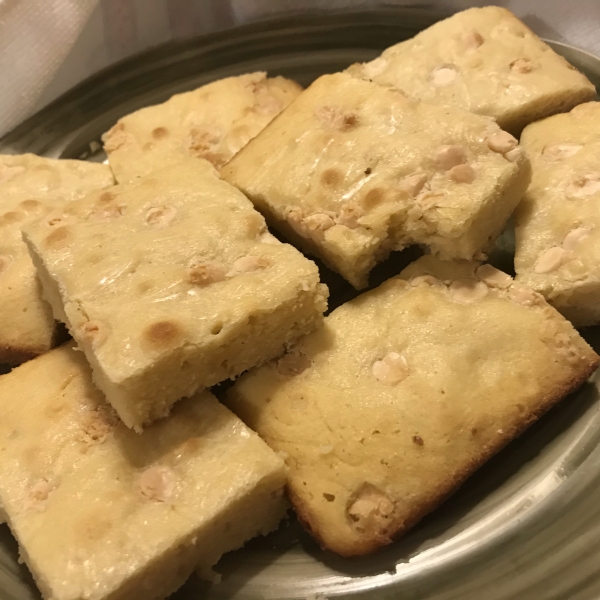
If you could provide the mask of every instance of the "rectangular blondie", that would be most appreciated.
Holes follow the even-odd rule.
[[[577,326],[600,324],[600,215],[598,211],[600,200],[600,103],[592,102],[578,106],[569,113],[554,116],[530,125],[523,131],[522,142],[532,160],[533,182],[515,213],[515,267],[517,279],[545,296],[550,303]]]
[[[175,95],[164,103],[144,108],[123,117],[103,136],[104,147],[117,181],[123,183],[175,163],[189,156],[204,158],[218,168],[222,166],[250,140],[255,136],[301,92],[300,86],[293,81],[280,77],[268,78],[264,72],[257,72],[215,81],[192,91]]]
[[[371,62],[353,65],[347,70],[352,74],[381,84],[394,86],[413,96],[427,101],[456,106],[483,115],[494,117],[502,128],[516,135],[529,123],[561,111],[565,111],[595,97],[595,88],[589,80],[553,50],[507,9],[495,5],[479,8],[471,8],[433,25],[411,39],[392,46]]]
[[[512,136],[500,130],[492,120],[456,108],[433,105],[410,99],[400,92],[340,73],[321,77],[307,89],[286,110],[221,170],[223,178],[240,188],[276,228],[302,248],[316,255],[358,289],[367,286],[368,272],[394,249],[400,249],[412,243],[423,245],[443,258],[473,258],[490,247],[528,186],[530,177],[528,160]]]
[[[43,301],[35,269],[21,235],[21,227],[69,201],[114,184],[113,176],[108,166],[73,160],[56,160],[26,154],[22,155],[0,155],[0,363],[19,364],[49,350],[53,345],[56,332],[55,323],[50,306]]]
[[[292,247],[279,242],[268,232],[263,218],[241,192],[220,179],[211,164],[203,160],[188,158],[183,162],[108,191],[92,194],[28,226],[24,234],[55,317],[66,323],[72,335],[92,366],[94,380],[127,426],[137,428],[166,415],[174,401],[231,377],[280,353],[283,348],[318,325],[326,308],[327,288],[319,283],[318,267]]]
[[[56,349],[0,377],[0,505],[19,544],[20,554],[46,600],[160,600],[176,590],[198,566],[207,575],[222,554],[237,548],[253,536],[275,529],[286,510],[283,488],[286,473],[282,460],[207,391],[178,405],[169,418],[138,434],[124,427],[94,386],[85,356],[68,345]]]
[[[275,450],[283,452],[290,470],[287,490],[299,517],[322,546],[344,556],[363,555],[395,540],[437,506],[475,470],[559,400],[583,383],[598,366],[600,359],[560,313],[547,304],[541,296],[490,265],[464,261],[444,262],[427,255],[407,267],[401,275],[341,306],[326,317],[325,326],[305,337],[282,358],[243,375],[229,391],[226,403]]]

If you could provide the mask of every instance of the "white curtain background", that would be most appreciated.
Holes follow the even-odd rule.
[[[445,0],[425,2],[384,0],[0,0],[0,135],[9,131],[21,121],[85,78],[118,60],[164,42],[222,29],[289,11],[311,8],[351,8],[385,5],[433,6],[450,10],[457,10],[494,3],[507,6],[540,35],[575,45],[600,55],[600,0],[503,0],[494,1]]]

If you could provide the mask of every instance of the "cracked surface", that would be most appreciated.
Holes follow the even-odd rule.
[[[300,93],[302,89],[295,82],[281,77],[267,78],[266,73],[258,72],[218,80],[192,91],[176,95],[164,103],[144,108],[121,118],[116,125],[103,135],[104,146],[117,181],[123,183],[178,162],[190,156],[207,160],[219,169],[254,137]]]
[[[21,236],[21,227],[63,205],[68,201],[81,197],[95,190],[112,186],[115,181],[108,167],[81,161],[48,159],[28,154],[24,155],[0,155],[0,324],[0,363],[18,364],[50,349],[54,343],[55,325],[50,308],[42,299],[34,267]]]
[[[311,362],[306,369],[283,377],[274,362],[243,375],[228,393],[226,402],[277,451],[282,452],[290,469],[288,490],[301,520],[323,546],[345,556],[364,554],[391,542],[433,509],[477,467],[593,372],[600,359],[567,321],[533,291],[513,283],[512,279],[489,265],[463,261],[449,263],[427,256],[410,265],[400,276],[338,308],[325,319],[325,326],[302,339],[292,350]],[[403,377],[377,379],[372,369],[385,356]]]
[[[515,213],[515,233],[516,243],[515,266],[517,280],[535,289],[577,326],[595,325],[600,323],[600,214],[597,207],[600,200],[600,102],[591,102],[578,106],[569,113],[554,116],[529,126],[523,131],[522,144],[531,158],[533,173],[532,183]]]
[[[137,428],[167,414],[174,401],[226,379],[278,355],[299,336],[317,326],[326,307],[327,289],[319,283],[318,268],[291,246],[263,238],[267,225],[243,194],[219,178],[209,162],[189,159],[179,165],[113,188],[109,199],[101,191],[64,207],[64,215],[56,226],[52,214],[28,227],[26,237],[46,294],[56,318],[64,322],[91,364],[95,380],[126,425]],[[108,226],[96,216],[97,205],[120,205],[123,211]],[[57,230],[65,232],[58,241],[53,237]]]
[[[394,86],[417,98],[437,103],[456,106],[479,114],[494,117],[502,128],[517,134],[529,123],[555,113],[565,111],[595,96],[595,89],[591,82],[554,51],[509,11],[503,7],[490,6],[466,10],[435,24],[409,40],[390,47],[371,63],[353,65],[347,70],[352,74],[381,84]]]
[[[254,433],[207,392],[177,406],[171,417],[137,434],[106,414],[108,406],[93,384],[89,367],[82,354],[67,344],[0,377],[0,506],[44,597],[59,600],[117,598],[166,598],[199,566],[205,574],[223,553],[241,547],[248,539],[276,528],[288,505],[282,497],[285,474],[284,462]]]
[[[432,105],[409,99],[404,94],[340,73],[321,77],[306,90],[282,114],[222,169],[221,176],[241,189],[274,226],[299,247],[320,257],[330,268],[337,271],[357,288],[366,287],[369,271],[392,251],[414,243],[424,245],[440,257],[472,259],[494,240],[529,184],[529,165],[525,154],[505,155],[517,140],[502,132],[492,120],[457,109]],[[489,147],[488,140],[500,141]]]

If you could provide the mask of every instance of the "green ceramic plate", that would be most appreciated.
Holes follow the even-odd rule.
[[[319,550],[293,520],[274,534],[224,558],[218,566],[224,577],[221,585],[209,585],[193,579],[174,597],[178,600],[343,598],[421,600],[593,600],[600,598],[600,400],[596,383],[592,382],[560,404],[471,478],[449,501],[395,545],[372,556],[357,560],[344,560]],[[383,48],[415,34],[441,16],[421,9],[388,10],[302,15],[244,27],[180,44],[171,44],[130,59],[84,82],[0,140],[0,152],[32,152],[54,157],[105,159],[94,143],[123,114],[218,78],[259,69],[288,76],[306,85],[320,74],[340,70],[352,62],[370,59]],[[0,599],[17,600],[40,598],[25,567],[18,564],[16,545],[5,525],[0,528]],[[553,47],[600,85],[600,59],[557,42]],[[332,286],[337,303],[353,294],[337,279]],[[591,329],[586,335],[598,351],[600,334]]]

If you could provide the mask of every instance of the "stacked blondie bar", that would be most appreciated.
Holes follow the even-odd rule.
[[[389,49],[373,61],[320,77],[304,91],[291,80],[254,73],[221,80],[126,116],[103,136],[108,165],[26,156],[0,156],[0,361],[17,367],[0,379],[0,519],[7,522],[44,597],[52,600],[164,599],[195,571],[208,578],[221,555],[277,527],[291,503],[302,523],[323,547],[345,556],[362,555],[392,542],[443,501],[486,460],[594,373],[600,359],[573,327],[600,322],[599,214],[593,203],[600,198],[600,131],[594,86],[504,8],[489,7],[464,11]],[[428,253],[382,284],[343,304],[326,317],[328,291],[311,256],[319,259],[358,290],[368,288],[370,272],[393,252],[415,244]],[[512,214],[516,223],[516,278],[484,262]],[[56,348],[56,321],[65,325],[73,340]],[[217,400],[208,388],[237,378]]]

